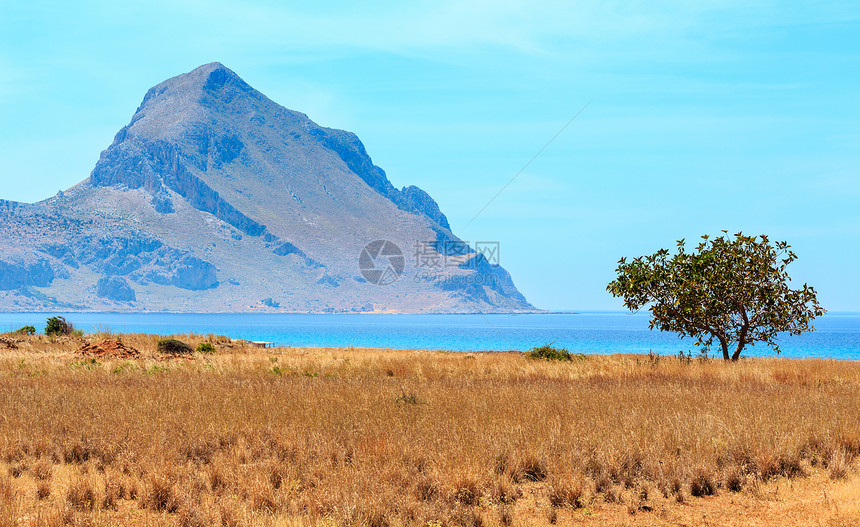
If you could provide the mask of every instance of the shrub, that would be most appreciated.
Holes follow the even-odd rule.
[[[179,355],[192,354],[193,350],[189,345],[181,341],[173,339],[163,339],[158,341],[157,348],[159,353],[168,354],[175,354]]]
[[[27,325],[29,326],[24,326],[21,328],[13,332],[14,334],[19,335],[34,335],[36,331],[35,327],[33,326]]]
[[[73,326],[62,317],[60,316],[48,318],[45,333],[47,336],[62,335],[70,335],[74,330]]]
[[[528,358],[533,359],[564,361],[572,361],[572,357],[569,351],[563,348],[554,348],[549,344],[542,346],[533,348],[526,354]]]
[[[196,352],[201,353],[205,353],[209,354],[212,353],[216,353],[216,349],[211,343],[205,342],[199,344],[196,349]]]

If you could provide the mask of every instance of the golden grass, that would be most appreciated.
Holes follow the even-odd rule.
[[[189,345],[215,341],[218,354],[166,359],[156,354],[157,337],[124,334],[123,342],[143,352],[140,360],[91,359],[75,355],[81,340],[15,337],[17,349],[0,349],[0,525],[393,525],[526,525],[541,524],[630,525],[745,525],[754,517],[759,525],[844,525],[860,523],[860,481],[856,469],[860,440],[860,363],[817,360],[753,359],[737,363],[621,355],[579,357],[569,363],[533,361],[517,353],[464,353],[350,349],[255,349],[208,336],[180,335]]]

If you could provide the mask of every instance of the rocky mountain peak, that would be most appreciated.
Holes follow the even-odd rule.
[[[447,219],[427,193],[413,186],[398,190],[391,184],[383,170],[374,164],[359,138],[354,133],[319,126],[303,114],[278,105],[250,86],[230,69],[217,62],[213,62],[167,80],[150,89],[128,125],[117,134],[113,144],[103,153],[90,178],[92,186],[118,185],[148,190],[162,211],[171,211],[165,191],[173,191],[195,203],[205,203],[204,211],[223,208],[212,204],[220,186],[240,190],[228,180],[234,179],[237,172],[267,185],[286,185],[293,199],[301,186],[316,185],[322,177],[331,177],[335,165],[360,178],[370,187],[402,210],[426,216],[443,229],[449,229]]]
[[[531,309],[503,268],[477,264],[473,253],[457,251],[458,260],[440,271],[481,278],[441,283],[436,269],[425,282],[400,282],[398,291],[379,289],[361,276],[355,259],[365,245],[376,240],[390,240],[408,254],[420,243],[439,251],[441,242],[458,241],[439,206],[428,193],[414,185],[396,189],[354,133],[319,126],[305,115],[276,104],[217,61],[169,79],[149,89],[136,112],[103,153],[87,181],[31,210],[0,202],[0,207],[15,214],[0,233],[25,245],[34,243],[19,234],[44,229],[30,255],[8,260],[8,275],[18,277],[4,286],[47,287],[59,280],[71,280],[80,272],[86,281],[97,275],[91,294],[75,289],[69,300],[81,295],[102,308],[165,305],[170,287],[188,292],[187,309],[209,310],[206,306],[230,297],[230,310],[246,310],[243,299],[258,296],[272,300],[262,307],[304,311],[344,309],[388,299],[402,311],[417,310],[432,297],[438,305],[431,310]]]
[[[154,104],[168,100],[186,100],[197,102],[205,95],[216,95],[227,89],[233,89],[238,92],[253,93],[257,91],[246,83],[233,71],[218,62],[213,62],[196,68],[192,71],[175,76],[155,86],[148,90],[138,111],[147,107],[148,104]]]

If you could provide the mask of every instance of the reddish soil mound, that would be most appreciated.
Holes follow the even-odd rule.
[[[120,341],[107,339],[98,344],[89,344],[85,345],[78,350],[78,353],[90,356],[105,358],[137,358],[140,354],[138,350],[124,345]]]
[[[0,347],[8,349],[13,350],[18,348],[16,341],[10,338],[0,337]]]

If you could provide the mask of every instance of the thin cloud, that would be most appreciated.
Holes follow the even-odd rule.
[[[349,48],[400,53],[452,48],[493,47],[513,49],[526,53],[543,53],[551,51],[554,40],[629,41],[647,35],[669,38],[686,34],[722,9],[738,5],[738,2],[718,2],[703,6],[698,2],[635,2],[622,5],[593,1],[537,3],[519,0],[498,1],[479,0],[470,2],[452,1],[367,6],[356,4],[341,6],[333,16],[330,4],[325,5],[325,12],[284,6],[261,5],[240,7],[228,2],[207,3],[204,10],[197,2],[163,8],[189,11],[217,24],[229,19],[230,25],[220,27],[230,34],[254,41],[308,48]]]

